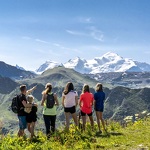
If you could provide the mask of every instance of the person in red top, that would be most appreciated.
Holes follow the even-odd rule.
[[[80,96],[79,106],[80,106],[81,113],[83,125],[83,130],[85,130],[86,120],[86,114],[89,116],[90,122],[93,129],[94,123],[92,115],[92,109],[94,98],[93,94],[91,92],[90,94],[89,85],[86,84],[83,86],[82,93]]]

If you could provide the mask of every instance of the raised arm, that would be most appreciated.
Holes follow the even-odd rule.
[[[27,90],[26,95],[28,95],[35,90],[37,86],[32,87],[31,89]]]

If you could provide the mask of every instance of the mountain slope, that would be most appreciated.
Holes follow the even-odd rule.
[[[3,94],[8,94],[15,89],[16,89],[16,88],[18,85],[19,84],[15,82],[9,78],[0,76],[0,93]]]
[[[150,89],[150,72],[111,72],[107,73],[102,73],[92,74],[88,74],[88,76],[95,79],[99,82],[103,82],[111,84],[114,86],[121,86],[128,87],[133,89],[134,88],[140,88],[149,87]]]
[[[91,86],[95,86],[97,82],[95,79],[91,79],[91,78],[87,76],[75,71],[76,70],[66,68],[64,67],[58,66],[60,67],[56,67],[52,69],[49,69],[44,72],[40,75],[36,77],[31,80],[30,79],[22,81],[22,82],[26,82],[28,84],[35,83],[39,84],[43,84],[45,87],[45,85],[47,82],[51,82],[52,83],[54,87],[63,87],[65,86],[67,82],[73,82],[73,83],[75,87],[78,86],[78,87],[80,86],[82,87],[84,83],[88,83]]]
[[[135,114],[144,111],[142,110],[146,110],[150,111],[150,103],[149,99],[150,95],[150,88],[136,89],[131,89],[123,87],[117,87],[113,89],[112,89],[108,95],[107,98],[105,102],[105,107],[104,116],[108,118],[110,118],[114,120],[120,120],[127,116]]]
[[[18,79],[31,78],[35,76],[35,74],[29,71],[22,70],[18,69],[14,66],[9,65],[4,62],[0,61],[0,75],[4,77],[8,77],[12,79]]]
[[[38,104],[38,116],[41,120],[42,116],[41,111],[42,113],[42,108],[40,104],[40,101],[42,97],[42,92],[45,88],[45,84],[48,82],[51,82],[53,86],[53,92],[57,93],[58,99],[60,103],[60,105],[57,109],[58,113],[57,118],[57,122],[59,122],[59,125],[63,123],[65,119],[63,107],[62,108],[61,101],[62,93],[67,82],[73,82],[74,86],[80,96],[84,83],[86,83],[90,85],[90,91],[94,94],[95,91],[94,88],[97,82],[97,81],[88,77],[87,76],[77,72],[72,69],[70,69],[63,67],[55,67],[55,68],[47,70],[42,74],[31,79],[25,79],[17,81],[16,80],[17,84],[18,85],[14,84],[15,86],[11,88],[9,93],[3,94],[5,93],[0,93],[0,109],[2,114],[3,114],[2,118],[7,118],[7,120],[4,120],[4,124],[8,124],[8,130],[11,127],[12,130],[16,128],[18,123],[14,121],[14,114],[10,110],[9,105],[10,107],[12,97],[20,92],[19,89],[19,85],[24,84],[26,84],[28,89],[36,85],[37,83],[37,87],[36,90],[32,93],[35,98],[35,102],[39,103]],[[150,95],[150,88],[137,89],[133,89],[122,87],[115,87],[109,90],[105,84],[103,84],[104,86],[104,91],[106,94],[105,106],[104,113],[104,118],[106,119],[121,120],[126,116],[141,112],[141,111],[146,110],[150,111],[150,103],[149,99]],[[4,78],[3,77],[1,82],[4,82]],[[79,107],[77,107],[78,112],[79,111]],[[15,90],[11,91],[13,88]],[[95,117],[95,112],[94,114],[94,119]],[[6,89],[7,91],[7,86]]]

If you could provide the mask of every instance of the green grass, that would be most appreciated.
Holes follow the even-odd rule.
[[[41,132],[36,133],[39,136],[31,141],[29,138],[18,138],[17,136],[13,135],[14,136],[10,135],[5,136],[1,135],[0,144],[0,149],[5,150],[23,150],[21,149],[30,150],[48,150],[52,149],[59,150],[71,149],[69,150],[82,149],[97,149],[118,150],[148,150],[150,147],[150,141],[149,143],[150,135],[150,129],[149,131],[150,123],[150,119],[146,119],[148,120],[141,120],[133,124],[128,125],[126,128],[122,128],[119,124],[120,123],[112,122],[107,127],[108,132],[103,132],[102,134],[98,134],[97,130],[97,126],[95,123],[95,129],[92,131],[89,124],[87,124],[86,131],[82,132],[78,129],[73,126],[70,127],[70,131],[68,132],[64,131],[63,129],[59,129],[51,138],[47,140],[46,135]]]

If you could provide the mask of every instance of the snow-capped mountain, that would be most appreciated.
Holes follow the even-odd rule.
[[[88,60],[83,59],[78,57],[74,59],[71,59],[67,62],[62,65],[67,68],[71,68],[81,73],[87,73],[94,74],[99,73],[116,72],[143,72],[145,71],[150,72],[150,64],[138,62],[128,58],[124,58],[115,53],[109,52],[100,57],[95,57],[94,59]],[[39,69],[37,69],[37,72],[42,72],[50,68],[53,68],[60,65],[60,64],[55,62],[55,63],[51,61],[49,63],[49,61],[41,65]]]
[[[17,63],[15,67],[18,69],[26,71],[25,70],[24,68],[19,66],[18,67]]]
[[[77,72],[84,73],[88,73],[92,70],[85,65],[87,62],[85,59],[81,59],[80,57],[76,57],[75,59],[71,59],[67,62],[63,64],[65,66],[63,67],[70,68],[71,68],[77,71]]]
[[[123,72],[128,71],[132,72],[150,71],[150,65],[145,63],[143,66],[143,63],[136,62],[131,59],[125,58],[125,59],[118,55],[118,54],[110,52],[107,53],[100,57],[95,57],[95,58],[90,60],[86,60],[78,58],[71,60],[70,60],[66,63],[63,65],[67,68],[72,68],[81,73],[89,73],[91,74],[111,72]],[[145,65],[146,67],[146,68],[144,67]],[[83,60],[85,61],[80,61]]]
[[[35,72],[40,74],[41,73],[48,69],[51,69],[58,66],[62,66],[63,65],[57,62],[53,61],[48,60],[50,61],[47,61],[38,68]]]

